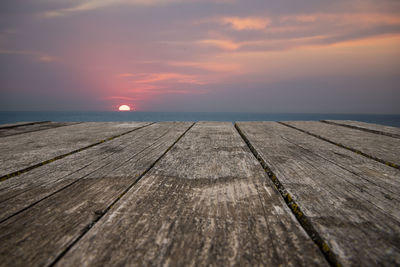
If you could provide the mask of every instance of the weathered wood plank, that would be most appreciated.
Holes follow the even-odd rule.
[[[272,171],[282,186],[281,191],[292,204],[295,212],[301,210],[300,216],[309,222],[327,245],[325,249],[334,253],[340,262],[345,266],[386,265],[400,265],[400,229],[399,186],[400,180],[399,171],[365,158],[364,160],[356,154],[278,123],[270,122],[239,122],[237,126],[262,160]]]
[[[51,129],[20,135],[0,138],[0,178],[5,177],[11,173],[16,172],[29,167],[54,158],[86,147],[102,141],[113,136],[119,135],[149,124],[146,122],[132,122],[126,123],[104,122],[92,122],[66,126],[59,128]]]
[[[126,147],[122,146],[104,149],[115,149],[118,157],[79,179],[74,182],[0,224],[0,242],[2,246],[0,253],[0,265],[5,266],[13,265],[26,266],[38,266],[49,265],[83,234],[130,188],[134,185],[139,177],[153,165],[188,128],[192,123],[181,122],[183,123],[161,123],[150,126],[153,130],[141,129],[144,134],[137,138],[132,135],[131,141],[126,142]]]
[[[28,207],[79,179],[105,166],[114,162],[119,162],[129,155],[122,152],[131,146],[138,146],[147,135],[152,134],[161,135],[170,131],[176,126],[172,123],[161,123],[154,124],[109,141],[68,156],[64,158],[50,163],[22,174],[12,179],[8,179],[0,184],[0,222]]]
[[[349,128],[332,125],[320,122],[310,121],[291,121],[289,122],[282,122],[285,124],[322,138],[326,139],[326,140],[353,150],[353,151],[362,153],[364,155],[396,168],[400,169],[400,140],[396,138],[371,133]]]
[[[374,133],[386,135],[391,137],[400,138],[400,128],[383,125],[381,125],[356,121],[346,120],[323,120],[322,122],[330,123],[331,124],[343,126],[347,127],[366,131]]]
[[[35,123],[26,125],[26,124],[16,126],[12,127],[2,128],[0,126],[0,137],[4,137],[8,136],[21,134],[44,130],[52,128],[55,128],[70,125],[77,124],[79,123],[73,122],[42,122],[40,123]]]
[[[47,123],[51,121],[32,121],[30,122],[20,122],[14,123],[0,124],[0,129],[3,129],[16,127],[30,125],[36,124]]]
[[[195,125],[118,203],[57,263],[61,266],[137,265],[208,266],[235,265],[241,266],[277,265],[327,265],[325,259],[295,219],[257,161],[238,134],[231,123],[203,122]]]

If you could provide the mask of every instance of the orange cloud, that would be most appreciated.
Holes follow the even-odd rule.
[[[245,30],[262,30],[266,28],[271,22],[272,21],[268,18],[250,17],[240,18],[242,17],[224,17],[220,19],[220,23],[223,24],[227,25],[226,24],[230,25],[233,29],[240,31]]]
[[[212,39],[208,39],[206,40],[201,40],[197,41],[197,43],[203,45],[207,45],[217,47],[224,50],[231,50],[229,51],[237,50],[239,47],[240,49],[240,44],[234,42],[229,40]]]
[[[398,48],[400,44],[400,34],[395,34],[393,35],[373,36],[365,38],[358,39],[345,41],[340,42],[329,45],[331,47],[339,47],[341,48],[346,47],[348,48],[357,47],[357,49],[366,48],[376,47],[376,53],[378,53],[378,50],[383,50],[387,51],[391,50],[400,54],[400,50]]]
[[[220,56],[219,60],[228,63],[236,63],[242,65],[244,71],[243,75],[236,77],[231,77],[231,81],[237,79],[243,82],[255,83],[260,82],[275,82],[308,77],[312,78],[322,76],[329,77],[327,76],[346,77],[349,75],[357,75],[361,77],[368,75],[376,75],[376,73],[383,73],[386,75],[397,75],[397,68],[400,52],[398,48],[400,44],[400,35],[392,36],[379,36],[362,39],[355,41],[348,41],[330,45],[323,45],[319,44],[298,46],[291,49],[270,51],[238,51],[231,53],[226,53]]]
[[[298,23],[296,22],[305,23],[312,23],[316,22],[327,23],[348,24],[352,24],[360,26],[386,25],[400,24],[400,16],[396,15],[389,14],[375,13],[356,13],[334,14],[318,13],[316,14],[308,14],[288,16],[282,16],[280,19],[281,22]]]

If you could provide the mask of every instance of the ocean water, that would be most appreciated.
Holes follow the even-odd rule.
[[[299,120],[311,120],[315,121],[320,120],[353,120],[380,124],[392,126],[400,127],[400,114],[396,115],[390,114],[318,114],[296,113],[248,113],[226,112],[77,112],[25,112],[21,111],[15,112],[8,112],[2,111],[0,114],[0,124],[8,123],[34,121],[56,121],[60,122],[81,121],[150,121],[154,122],[165,121],[228,121],[232,122],[239,121],[276,121]]]

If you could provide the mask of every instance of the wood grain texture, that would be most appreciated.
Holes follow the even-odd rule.
[[[349,151],[275,122],[239,122],[238,126],[262,159],[269,167],[294,201],[299,206],[303,213],[339,260],[344,266],[361,266],[372,265],[383,266],[400,264],[400,229],[399,186],[400,180],[399,171]]]
[[[142,146],[143,138],[149,135],[161,136],[174,129],[175,123],[159,123],[142,128],[112,140],[68,156],[60,160],[55,161],[0,183],[0,222],[17,213],[74,182],[79,179],[88,175],[110,164],[122,161],[129,157],[133,147],[137,148]]]
[[[1,128],[0,126],[0,137],[3,137],[27,133],[38,131],[54,128],[70,125],[77,124],[79,124],[75,122],[43,122],[39,123],[25,124],[15,126],[13,127]]]
[[[59,256],[83,234],[122,196],[153,163],[187,130],[191,123],[181,122],[183,123],[161,123],[154,125],[151,130],[137,138],[133,135],[125,141],[126,146],[119,146],[103,147],[104,150],[113,150],[118,156],[114,154],[112,161],[103,162],[102,166],[65,187],[5,221],[0,224],[0,242],[2,246],[0,253],[0,266],[16,265],[23,266],[40,266],[52,264]]]
[[[399,138],[400,138],[400,128],[383,125],[381,125],[370,123],[356,121],[346,120],[324,120],[323,122],[347,127],[355,129],[363,130],[369,132],[385,135],[392,137]]]
[[[15,127],[31,125],[36,124],[47,123],[51,121],[32,121],[30,122],[18,122],[14,123],[0,124],[0,129],[12,128]]]
[[[242,266],[315,265],[322,266],[327,264],[322,255],[295,219],[258,162],[251,153],[231,123],[201,122],[195,125],[117,204],[58,262],[58,266],[99,266],[103,265],[132,266],[162,265],[181,266],[216,266],[235,265]]]
[[[56,157],[85,147],[110,137],[124,133],[149,124],[145,122],[132,122],[126,123],[104,122],[90,122],[67,126],[19,135],[0,138],[0,177],[20,170],[39,163]]]
[[[349,128],[313,121],[293,121],[289,122],[282,122],[284,123],[338,144],[360,152],[383,163],[385,163],[396,168],[400,168],[400,140],[396,138],[371,133]]]

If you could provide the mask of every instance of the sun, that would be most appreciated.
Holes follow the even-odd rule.
[[[118,109],[120,111],[129,111],[132,109],[127,105],[120,105]]]

